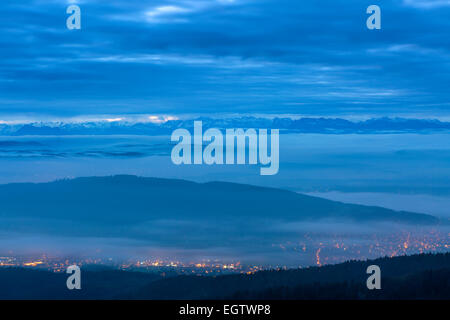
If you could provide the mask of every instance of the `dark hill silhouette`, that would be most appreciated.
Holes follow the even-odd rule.
[[[209,299],[378,299],[450,299],[450,253],[444,254],[426,254],[362,261],[351,261],[335,265],[280,271],[263,271],[250,275],[200,276],[184,276],[164,277],[159,274],[113,270],[93,270],[82,268],[81,290],[67,290],[66,285],[67,274],[18,268],[0,268],[0,299]],[[366,286],[367,275],[366,268],[373,263],[381,267],[381,282],[382,290],[368,290]]]
[[[346,204],[278,189],[223,182],[197,183],[180,180],[150,178],[122,175],[120,176],[81,178],[36,184],[28,183],[0,185],[0,217],[9,218],[19,218],[60,219],[84,223],[119,224],[132,224],[159,218],[172,219],[206,218],[215,220],[225,218],[253,219],[276,219],[288,221],[299,221],[325,219],[348,220],[359,222],[374,221],[386,221],[416,224],[437,224],[440,220],[430,215],[400,211],[395,211],[379,207]]]
[[[155,281],[126,298],[163,299],[227,299],[234,298],[243,299],[288,299],[290,294],[298,294],[290,298],[301,298],[310,299],[315,298],[346,299],[369,298],[426,298],[424,288],[441,296],[450,297],[450,278],[446,278],[450,273],[450,253],[444,254],[427,254],[378,259],[366,261],[351,261],[335,265],[276,271],[263,271],[250,275],[232,275],[216,277],[181,276]],[[366,283],[367,277],[366,270],[368,266],[374,264],[381,268],[382,282],[382,292],[367,290]],[[404,291],[398,291],[395,285],[401,285]],[[413,287],[415,291],[409,291]]]
[[[55,273],[42,270],[37,270],[18,268],[3,268],[0,268],[0,300],[9,299],[30,299],[51,300],[56,299],[60,300],[77,299],[111,299],[124,292],[132,288],[136,288],[161,278],[159,274],[154,273],[132,272],[125,272],[106,268],[100,271],[86,270],[82,269],[82,275],[81,290],[68,290],[66,286],[66,280],[69,275],[65,273]]]

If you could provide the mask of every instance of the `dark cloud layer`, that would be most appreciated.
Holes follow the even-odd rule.
[[[418,113],[430,115],[446,115],[449,105],[450,62],[449,9],[448,1],[394,0],[379,3],[382,10],[382,30],[370,31],[365,27],[366,9],[373,2],[356,0],[320,1],[255,0],[99,1],[77,1],[82,10],[82,31],[67,30],[65,25],[67,1],[46,0],[3,1],[0,11],[0,116],[13,117],[17,114],[65,116],[93,114],[170,113],[298,113],[329,114],[350,113],[367,114]]]

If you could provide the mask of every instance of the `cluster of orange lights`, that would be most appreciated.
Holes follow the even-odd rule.
[[[23,266],[28,267],[35,267],[39,265],[41,265],[44,263],[41,261],[35,261],[33,262],[23,263]]]

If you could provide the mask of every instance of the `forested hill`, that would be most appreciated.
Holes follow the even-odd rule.
[[[224,298],[243,299],[405,299],[450,298],[450,253],[444,254],[427,254],[389,258],[384,258],[368,261],[351,261],[339,264],[320,267],[312,267],[303,269],[263,271],[252,275],[234,275],[218,277],[207,277],[185,276],[171,278],[154,282],[126,297],[130,298],[159,299],[220,299]],[[368,265],[379,265],[381,273],[382,290],[368,290],[366,284],[368,276],[366,272]]]
[[[450,253],[444,254],[427,254],[378,259],[369,261],[352,261],[334,265],[282,271],[265,271],[250,275],[202,276],[181,276],[169,277],[151,273],[108,270],[97,271],[82,269],[82,290],[67,290],[66,285],[67,274],[18,268],[0,268],[0,299],[224,299],[228,298],[237,299],[450,299]],[[367,275],[366,270],[372,263],[381,267],[381,290],[368,290],[366,286]]]

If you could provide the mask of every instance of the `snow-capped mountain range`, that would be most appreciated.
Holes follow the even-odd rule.
[[[352,121],[340,118],[316,118],[306,117],[298,119],[288,118],[272,118],[246,117],[217,119],[206,117],[200,117],[186,120],[175,119],[155,122],[151,121],[99,121],[77,122],[36,122],[19,124],[0,123],[0,135],[22,136],[27,135],[116,135],[120,134],[141,135],[166,135],[178,128],[192,129],[194,121],[202,121],[204,128],[256,128],[279,129],[283,133],[363,133],[408,133],[446,131],[450,130],[450,123],[437,120],[400,118],[377,118],[361,121]]]

